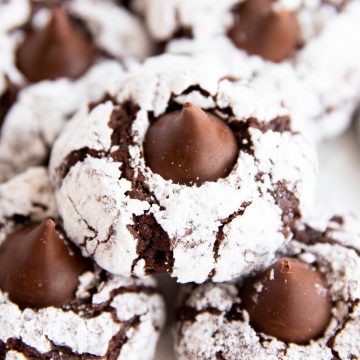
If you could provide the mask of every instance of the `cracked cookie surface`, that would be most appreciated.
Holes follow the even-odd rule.
[[[5,97],[17,97],[7,109],[0,132],[0,183],[8,179],[32,166],[45,165],[48,160],[51,149],[54,142],[71,116],[86,102],[97,99],[106,90],[108,83],[101,81],[104,77],[109,78],[111,73],[112,79],[119,78],[123,75],[123,67],[113,60],[95,65],[87,74],[77,81],[63,79],[52,81],[44,81],[24,88],[18,91],[12,96],[11,87],[4,93]]]
[[[143,67],[125,77],[113,91],[112,97],[79,112],[71,121],[55,145],[51,160],[51,172],[56,191],[57,200],[67,236],[81,248],[84,254],[92,257],[103,268],[113,273],[139,276],[154,272],[168,272],[180,282],[203,282],[211,277],[214,281],[224,281],[247,273],[265,265],[273,259],[275,251],[288,240],[292,228],[312,201],[316,165],[312,147],[300,133],[292,130],[291,118],[279,99],[246,82],[232,82],[224,78],[227,70],[207,62],[197,63],[186,57],[167,55],[148,60]],[[154,173],[146,166],[143,154],[143,141],[151,121],[167,111],[179,109],[187,100],[217,115],[231,127],[240,149],[235,166],[227,177],[198,186],[178,185]]]
[[[136,280],[108,274],[96,267],[93,271],[87,271],[79,277],[79,283],[74,299],[61,307],[48,306],[40,309],[21,308],[9,299],[8,294],[0,290],[0,353],[2,358],[13,359],[153,359],[157,341],[164,322],[165,312],[162,298],[157,290],[155,281],[150,277],[143,280]],[[51,217],[57,219],[57,213],[51,185],[45,168],[33,168],[7,182],[0,185],[0,245],[15,229],[21,229],[25,224]]]
[[[351,216],[338,216],[324,219],[320,222],[314,221],[305,225],[301,225],[289,245],[279,253],[279,256],[293,257],[313,266],[322,274],[328,285],[332,304],[332,318],[324,334],[318,338],[305,345],[286,343],[254,330],[249,321],[249,316],[242,306],[241,283],[208,284],[186,289],[178,309],[175,329],[176,339],[176,352],[179,359],[254,359],[291,359],[305,358],[314,359],[354,359],[360,357],[360,342],[357,335],[360,328],[360,248],[359,244],[360,228],[359,219]]]
[[[86,272],[79,279],[80,283],[74,301],[61,308],[48,307],[38,310],[26,309],[20,310],[18,306],[10,301],[5,293],[0,292],[0,322],[1,326],[0,339],[0,349],[8,356],[13,356],[17,359],[23,355],[25,359],[59,359],[64,357],[74,359],[153,359],[157,341],[164,322],[164,306],[162,298],[156,289],[156,283],[151,277],[144,280],[136,280],[110,275],[97,270],[93,272]]]
[[[309,129],[309,133],[319,140],[339,134],[350,124],[351,118],[360,100],[360,68],[358,60],[360,56],[360,46],[353,34],[360,32],[360,5],[357,0],[309,1],[302,0],[296,1],[273,0],[274,14],[289,11],[294,14],[299,25],[300,33],[298,44],[292,55],[278,63],[268,61],[259,56],[250,56],[244,51],[237,48],[227,35],[236,21],[236,8],[248,1],[231,0],[223,1],[210,0],[194,2],[190,0],[181,1],[175,0],[166,1],[158,0],[135,0],[136,7],[144,16],[151,36],[158,42],[167,44],[166,51],[173,53],[190,54],[212,58],[220,57],[233,70],[233,76],[241,76],[250,75],[281,93],[287,106],[299,117],[299,122]],[[276,38],[271,46],[276,46]],[[241,15],[238,22],[241,24]],[[299,102],[298,98],[305,99]]]
[[[140,21],[124,7],[112,1],[84,0],[67,1],[62,3],[57,1],[52,2],[23,0],[0,3],[0,50],[2,55],[0,61],[0,183],[32,166],[43,165],[47,162],[52,145],[70,116],[78,110],[82,103],[97,100],[106,90],[109,84],[119,78],[123,72],[125,63],[129,66],[136,61],[147,56],[150,51],[150,45]],[[87,35],[95,52],[94,61],[84,74],[76,80],[64,77],[49,81],[44,80],[36,84],[29,83],[18,67],[17,51],[32,28],[41,31],[51,22],[51,10],[62,5],[74,25]]]

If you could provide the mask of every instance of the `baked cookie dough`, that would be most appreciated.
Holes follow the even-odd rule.
[[[254,65],[252,77],[265,77],[265,81],[275,84],[279,89],[287,105],[309,129],[309,133],[319,140],[339,134],[349,125],[354,111],[360,100],[360,44],[354,35],[360,32],[360,3],[356,0],[307,1],[259,0],[194,1],[188,0],[135,0],[138,11],[144,15],[150,34],[156,41],[167,44],[167,52],[201,54],[211,59],[219,56],[234,69],[234,75],[244,76]],[[301,94],[294,94],[295,89],[300,86]]]
[[[54,81],[43,81],[24,88],[20,91],[16,85],[8,81],[8,88],[1,98],[6,106],[7,113],[0,129],[0,183],[23,171],[30,166],[43,165],[48,160],[52,145],[68,120],[83,104],[101,97],[109,86],[109,82],[102,79],[111,79],[115,81],[123,76],[124,72],[123,67],[114,61],[107,61],[94,66],[85,76],[75,82],[65,78]]]
[[[316,164],[313,148],[299,132],[294,130],[290,114],[280,99],[245,81],[224,78],[227,71],[216,63],[198,62],[183,56],[164,55],[147,61],[144,65],[121,80],[110,97],[77,113],[54,145],[50,165],[51,175],[56,191],[57,201],[66,232],[71,240],[79,246],[84,254],[93,258],[99,266],[115,274],[140,276],[155,272],[166,272],[181,282],[225,281],[246,274],[271,262],[277,249],[287,241],[291,229],[306,212],[312,201]]]
[[[61,230],[50,217],[56,217],[55,202],[45,168],[33,168],[0,186],[0,349],[1,359],[58,359],[62,358],[83,359],[153,359],[156,345],[164,320],[164,306],[162,298],[157,290],[155,281],[149,277],[143,280],[137,280],[111,275],[99,269],[88,259],[83,258],[77,249],[70,246]]]
[[[1,23],[6,29],[0,28],[0,114],[0,182],[5,181],[30,166],[43,165],[49,157],[49,150],[68,118],[79,109],[82,103],[97,100],[99,95],[104,93],[111,82],[117,80],[124,70],[124,66],[131,67],[136,59],[141,60],[149,54],[150,50],[149,42],[140,21],[121,5],[109,0],[76,0],[64,2],[28,1],[13,1],[0,3],[0,24],[3,17],[10,20]]]
[[[0,242],[3,242],[7,233],[14,231],[18,222],[20,224],[28,219],[34,222],[38,222],[48,217],[53,218],[58,218],[53,189],[50,183],[47,171],[44,167],[34,167],[15,177],[11,180],[0,185]]]
[[[360,341],[358,336],[360,329],[360,221],[353,217],[335,216],[328,220],[301,226],[286,249],[279,257],[286,256],[265,272],[250,280],[245,281],[245,286],[240,283],[207,284],[187,290],[178,309],[175,331],[176,337],[176,352],[179,359],[295,359],[356,359],[360,357]]]

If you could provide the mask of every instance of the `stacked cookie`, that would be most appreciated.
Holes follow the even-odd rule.
[[[314,141],[340,132],[347,126],[360,99],[360,45],[352,34],[360,29],[360,6],[356,0],[328,1],[233,0],[217,1],[136,0],[132,1],[96,0],[40,1],[10,0],[0,5],[0,359],[154,359],[156,344],[165,319],[164,304],[152,274],[166,274],[182,284],[175,326],[175,348],[178,359],[351,359],[360,358],[360,260],[359,220],[345,216],[331,216],[316,222],[312,217],[317,168]]]

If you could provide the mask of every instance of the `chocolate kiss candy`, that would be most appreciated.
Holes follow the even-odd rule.
[[[194,184],[200,185],[206,181],[214,181],[228,175],[236,161],[238,153],[238,148],[235,137],[231,129],[219,118],[190,103],[185,103],[182,111],[175,111],[163,115],[152,124],[147,132],[144,145],[145,159],[148,166],[156,173],[168,180],[181,184],[190,185]]]
[[[327,290],[327,286],[321,274],[313,267],[299,260],[288,258],[284,258],[279,260],[259,276],[246,282],[242,294],[243,303],[250,316],[250,321],[255,330],[260,331],[286,342],[302,344],[318,337],[324,332],[331,318],[331,302]]]
[[[9,294],[10,299],[21,307],[39,308],[49,306],[59,307],[72,300],[78,285],[78,277],[91,268],[91,263],[80,255],[77,251],[69,248],[57,233],[54,222],[48,218],[40,224],[30,225],[9,235],[0,247],[0,289]]]
[[[52,18],[48,25],[44,28],[36,31],[27,36],[27,37],[19,48],[17,54],[18,67],[30,81],[35,82],[47,79],[54,79],[62,77],[76,78],[82,75],[90,66],[94,60],[94,50],[85,35],[72,25],[68,17],[62,9],[55,9],[52,13]]]
[[[274,0],[248,0],[236,7],[234,11],[235,14],[234,25],[230,31],[229,36],[237,47],[243,49],[251,54],[258,55],[270,61],[279,62],[291,56],[298,44],[300,31],[298,22],[296,16],[292,13],[288,11],[274,8]]]

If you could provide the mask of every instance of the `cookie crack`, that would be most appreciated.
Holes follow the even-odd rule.
[[[51,350],[45,353],[41,353],[36,349],[24,343],[21,339],[13,338],[8,339],[5,343],[0,340],[0,358],[5,358],[6,351],[14,350],[23,354],[30,360],[38,360],[42,359],[51,360],[68,360],[109,359],[113,360],[117,359],[123,346],[129,339],[126,334],[130,328],[135,328],[140,324],[141,318],[144,314],[148,313],[148,311],[142,314],[137,314],[128,320],[119,320],[116,313],[116,309],[110,305],[116,296],[129,293],[137,294],[142,293],[152,296],[159,294],[153,287],[142,285],[135,285],[121,287],[114,289],[110,292],[109,299],[102,303],[96,304],[91,303],[93,294],[86,299],[79,299],[61,308],[65,312],[74,312],[80,317],[84,319],[90,319],[95,318],[104,313],[110,313],[112,318],[115,323],[119,324],[120,328],[118,332],[111,339],[105,356],[98,356],[88,353],[79,354],[72,351],[71,347],[57,345],[46,336],[51,346]],[[99,277],[104,278],[91,289],[91,293],[95,294],[98,288],[109,279],[110,275],[102,271]],[[2,353],[5,357],[1,357]]]
[[[229,224],[236,218],[243,215],[247,207],[251,205],[251,202],[244,202],[237,211],[236,211],[226,218],[221,220],[220,222],[221,224],[218,229],[215,242],[213,248],[214,259],[216,263],[217,262],[220,255],[219,254],[219,249],[224,239],[224,227]]]
[[[100,159],[106,156],[107,152],[103,150],[95,150],[88,147],[83,147],[83,148],[70,152],[63,160],[57,169],[58,178],[60,179],[58,186],[59,188],[63,180],[68,174],[73,166],[75,166],[77,163],[84,162],[88,156],[89,157]]]
[[[148,213],[138,216],[133,215],[133,225],[128,225],[127,227],[130,232],[138,241],[136,250],[139,257],[133,261],[132,270],[133,272],[136,265],[142,258],[145,262],[145,272],[148,274],[155,273],[171,273],[173,268],[174,262],[173,253],[171,249],[171,242],[169,236],[157,222],[153,214]]]
[[[87,249],[87,244],[88,242],[93,240],[97,237],[97,233],[96,229],[91,226],[86,219],[82,216],[78,210],[74,201],[71,197],[72,196],[67,196],[74,210],[79,217],[81,221],[85,224],[89,231],[93,233],[93,236],[91,237],[88,236],[84,237],[84,241],[80,244],[80,242],[78,245],[83,248],[90,254]],[[99,244],[99,242],[97,242],[96,249]]]
[[[118,149],[111,153],[113,160],[122,164],[121,169],[122,177],[131,182],[131,190],[126,193],[130,198],[148,202],[150,206],[159,203],[154,194],[146,184],[144,175],[139,171],[135,172],[135,169],[131,165],[132,158],[129,152],[129,146],[135,145],[131,128],[139,108],[140,107],[129,101],[124,103],[112,113],[109,124],[113,131],[111,138],[112,142],[112,146],[116,146]],[[128,230],[137,241],[137,250],[138,257],[133,261],[131,270],[133,273],[137,264],[142,258],[145,262],[145,271],[147,274],[154,273],[171,273],[173,268],[174,260],[170,239],[168,235],[154,217],[154,215],[147,212],[139,216],[133,215],[133,225],[127,225]]]
[[[217,307],[208,306],[201,309],[200,310],[193,307],[191,306],[185,305],[183,306],[178,308],[176,312],[176,321],[183,322],[194,322],[196,321],[196,317],[202,314],[207,313],[218,316],[222,315],[222,311],[216,308]]]
[[[323,231],[317,230],[306,224],[305,223],[303,231],[296,229],[294,232],[294,237],[297,241],[306,245],[315,245],[320,243],[322,244],[337,245],[347,249],[355,252],[360,257],[360,249],[353,246],[343,244],[339,241],[332,238],[331,235],[332,228],[328,227]]]
[[[92,289],[88,291],[93,294],[85,299],[77,299],[73,302],[61,308],[65,311],[72,311],[78,314],[85,319],[90,319],[95,318],[104,312],[114,313],[112,312],[116,310],[111,306],[111,304],[116,296],[130,294],[137,294],[141,293],[149,296],[153,296],[159,293],[153,288],[148,286],[142,285],[135,285],[119,287],[111,291],[107,300],[103,302],[95,305],[92,301],[93,297],[97,292],[100,287],[110,278],[103,270],[100,275],[104,279]],[[113,320],[119,323],[123,323],[124,321],[118,319],[116,315],[112,314]]]
[[[352,316],[356,306],[360,305],[360,301],[358,298],[358,300],[350,302],[349,311],[348,315],[346,317],[343,321],[340,327],[336,329],[335,333],[330,337],[326,343],[326,345],[331,351],[335,359],[341,359],[341,357],[338,352],[334,348],[336,341],[337,336],[343,331],[351,320],[353,320]]]
[[[281,209],[282,231],[281,231],[286,239],[294,229],[295,225],[301,218],[300,203],[298,198],[294,194],[294,193],[288,190],[286,185],[283,181],[279,181],[273,185],[273,190],[269,190],[269,192],[273,197],[277,206]]]
[[[126,322],[122,322],[120,329],[110,340],[106,354],[103,356],[99,356],[88,353],[78,353],[73,351],[70,347],[57,345],[45,335],[51,346],[51,350],[43,354],[33,347],[26,344],[20,339],[14,338],[8,339],[5,345],[5,350],[3,346],[3,352],[6,353],[7,351],[14,350],[26,356],[27,359],[32,360],[80,360],[101,359],[116,360],[121,352],[123,346],[129,339],[126,334],[130,328],[135,328],[140,322],[140,316],[135,316]]]

